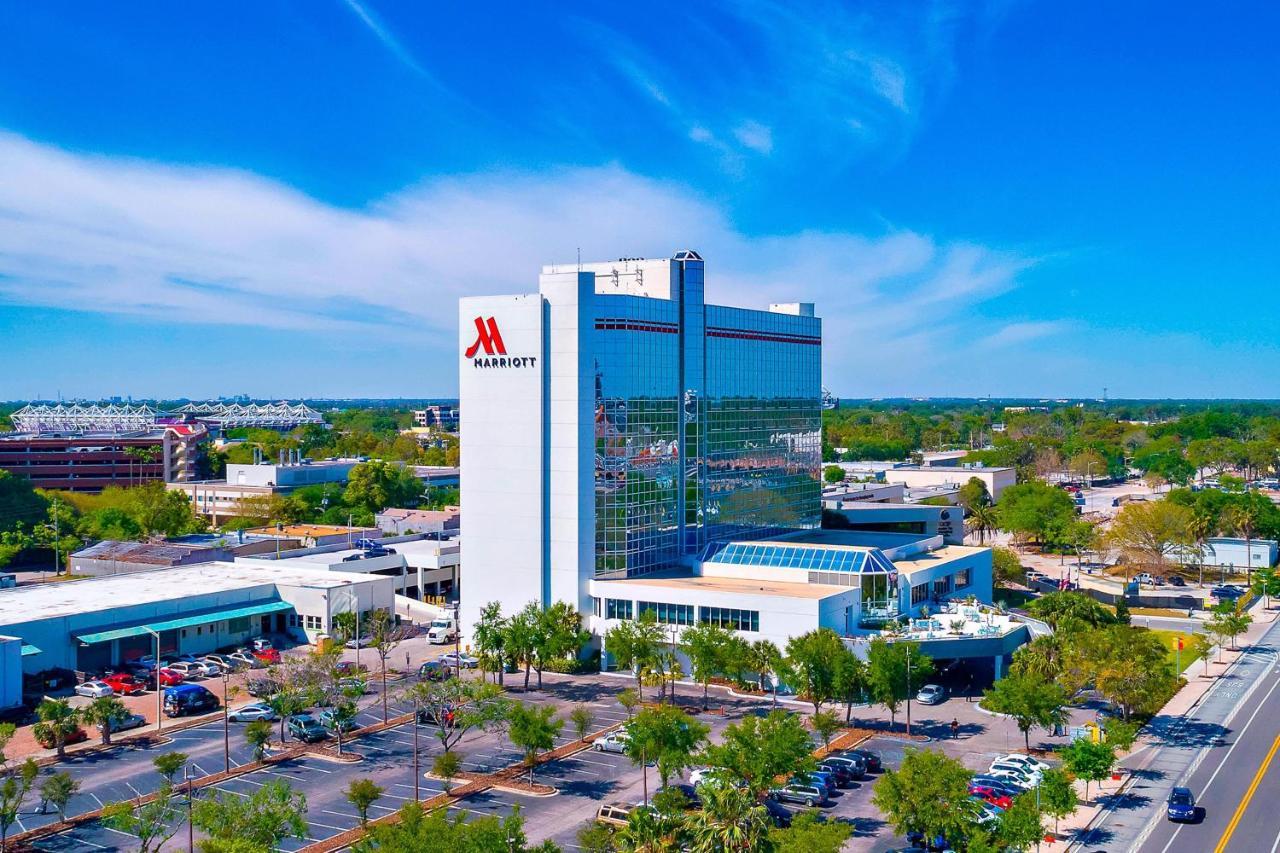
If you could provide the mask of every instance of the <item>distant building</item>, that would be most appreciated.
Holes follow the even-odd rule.
[[[70,558],[70,572],[76,575],[103,576],[231,559],[234,555],[229,549],[214,545],[161,542],[142,542],[105,540],[73,553]]]
[[[456,431],[458,427],[459,413],[457,406],[439,405],[430,405],[423,409],[413,411],[414,425],[417,427],[441,429],[447,431]]]
[[[304,486],[320,484],[334,486],[336,496],[344,488],[351,470],[358,464],[358,460],[350,459],[314,461],[282,451],[279,463],[233,464],[226,465],[226,478],[218,480],[198,480],[169,484],[168,489],[186,493],[196,512],[210,519],[215,525],[224,519],[236,516],[240,502],[247,498],[286,494]]]
[[[901,466],[888,469],[883,472],[884,482],[904,484],[908,489],[923,487],[943,487],[958,488],[964,485],[972,478],[977,478],[985,484],[992,500],[997,502],[1004,489],[1016,483],[1016,469],[1012,467],[963,466],[935,464],[928,466]]]
[[[11,417],[18,431],[0,434],[0,468],[30,479],[34,487],[96,493],[109,485],[128,486],[148,482],[187,482],[195,479],[201,444],[208,439],[208,430],[201,424],[157,422],[155,412],[144,406],[26,406]]]
[[[418,478],[423,481],[424,486],[428,488],[444,488],[457,487],[460,482],[460,471],[459,467],[414,465],[410,467]]]
[[[1176,553],[1181,561],[1188,563],[1197,563],[1202,560],[1205,566],[1223,567],[1253,570],[1275,566],[1280,555],[1280,545],[1276,540],[1262,539],[1245,540],[1244,538],[1216,537],[1206,540],[1203,553],[1186,550]]]
[[[361,539],[381,537],[381,533],[378,529],[369,527],[314,524],[283,524],[278,526],[268,526],[250,529],[245,531],[246,536],[255,536],[267,539],[296,540],[301,543],[303,548],[308,548],[349,543],[353,545]]]
[[[403,535],[411,533],[439,534],[458,531],[460,527],[460,510],[456,507],[449,507],[443,510],[428,510],[389,508],[375,515],[375,522],[381,531],[388,535]]]
[[[889,484],[877,482],[855,482],[851,483],[838,483],[823,492],[824,508],[830,499],[844,504],[881,502],[888,503],[903,503],[905,494],[905,487],[901,484]]]
[[[824,527],[866,532],[903,533],[927,537],[940,536],[946,545],[964,545],[963,509],[953,506],[940,506],[915,503],[891,502],[849,501],[846,495],[828,493],[823,495]]]

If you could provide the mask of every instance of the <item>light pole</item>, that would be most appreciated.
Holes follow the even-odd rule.
[[[414,799],[417,803],[420,798],[419,788],[420,782],[419,755],[419,724],[420,702],[419,698],[415,694],[414,701],[414,710],[412,723],[413,735],[413,762],[412,760],[414,783]]]
[[[909,644],[905,647],[906,653],[906,732],[908,739],[911,734],[911,648]]]
[[[142,625],[143,630],[152,635],[155,639],[154,669],[155,675],[156,701],[156,726],[158,732],[162,729],[162,710],[163,694],[161,680],[160,633]]]
[[[229,747],[229,671],[224,668],[222,672],[222,678],[224,690],[223,697],[224,739],[224,770],[229,772],[230,768]]]
[[[187,822],[188,828],[188,853],[194,853],[194,843],[193,824],[192,820],[193,814],[193,805],[195,792],[193,770],[192,766],[188,764],[184,768],[184,778],[186,782],[187,804],[188,818]]]

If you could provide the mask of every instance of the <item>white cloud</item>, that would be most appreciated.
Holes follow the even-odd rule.
[[[1055,335],[1064,334],[1072,330],[1072,324],[1066,321],[1029,321],[1009,323],[1003,326],[990,335],[982,339],[980,345],[985,348],[994,349],[1018,346],[1036,340]]]
[[[708,298],[730,304],[762,306],[772,301],[814,300],[826,322],[827,360],[840,380],[838,390],[853,394],[866,379],[929,375],[928,358],[953,358],[981,338],[970,321],[977,305],[1008,290],[1031,260],[1019,255],[902,230],[872,237],[835,231],[754,236],[739,232],[718,207],[683,187],[641,177],[615,166],[531,173],[490,173],[430,180],[356,210],[329,206],[278,183],[244,172],[75,154],[0,133],[0,302],[143,317],[171,324],[185,322],[324,332],[347,330],[410,341],[428,354],[450,353],[455,335],[454,301],[461,295],[531,291],[541,264],[571,260],[580,247],[583,259],[665,255],[683,246],[697,248],[708,261]],[[1011,325],[1002,332],[1013,344],[1021,332]]]
[[[734,136],[741,145],[758,153],[766,155],[771,154],[773,147],[772,132],[770,128],[756,121],[746,121],[735,128],[733,132]]]

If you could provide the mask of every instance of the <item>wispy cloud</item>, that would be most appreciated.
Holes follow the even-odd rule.
[[[342,0],[345,4],[401,64],[423,77],[434,81],[434,77],[424,68],[375,14],[367,7],[356,0]]]
[[[664,254],[692,245],[708,259],[708,297],[730,304],[756,305],[799,299],[817,301],[826,323],[826,357],[845,384],[837,390],[856,394],[860,381],[892,376],[905,382],[932,371],[930,359],[949,359],[974,348],[981,337],[971,322],[979,306],[1011,288],[1032,260],[1017,253],[902,230],[876,235],[829,231],[751,236],[736,228],[721,208],[683,187],[644,178],[617,167],[526,173],[489,173],[430,180],[356,210],[334,207],[252,174],[222,169],[184,167],[72,153],[0,133],[0,302],[141,317],[171,324],[183,322],[311,331],[324,336],[343,330],[415,342],[426,356],[450,357],[455,331],[450,303],[460,295],[530,291],[540,264],[572,259],[579,246],[585,258]],[[1047,330],[1026,323],[999,332],[1011,345]]]
[[[771,154],[773,147],[772,132],[770,128],[756,121],[746,121],[735,128],[733,132],[734,137],[745,147],[764,155]]]

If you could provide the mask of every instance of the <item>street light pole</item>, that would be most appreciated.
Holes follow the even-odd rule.
[[[224,734],[224,770],[229,772],[230,768],[229,745],[229,671],[223,668],[222,677],[224,689],[223,700]]]
[[[155,653],[154,657],[156,698],[156,726],[158,732],[162,729],[162,709],[163,693],[161,683],[160,633],[144,626],[143,630],[151,634],[155,639]]]
[[[419,721],[420,703],[419,699],[415,695],[414,702],[414,713],[412,722],[413,734],[413,757],[414,797],[415,802],[418,802],[420,798],[419,787],[420,783],[418,730],[419,726]]]
[[[192,816],[193,818],[194,784],[194,778],[192,775],[193,768],[188,764],[184,769],[184,777],[186,781],[187,804],[188,818],[187,822],[188,826],[188,853],[194,853],[194,838]]]
[[[911,733],[911,650],[910,645],[906,645],[906,733],[909,739]]]

